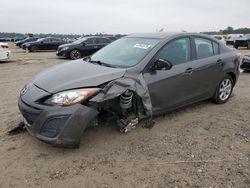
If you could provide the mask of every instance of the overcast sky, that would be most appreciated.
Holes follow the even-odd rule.
[[[1,0],[0,7],[0,32],[19,32],[24,33],[28,32],[35,33],[61,33],[86,34],[99,32],[112,33],[118,33],[125,34],[137,32],[150,32],[158,30],[162,27],[167,31],[180,31],[184,30],[192,32],[209,31],[213,31],[226,28],[228,26],[233,26],[234,28],[243,27],[250,27],[250,20],[249,16],[250,8],[250,0]]]

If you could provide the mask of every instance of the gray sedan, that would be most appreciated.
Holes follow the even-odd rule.
[[[217,40],[205,35],[192,33],[144,33],[126,36],[106,46],[91,56],[52,67],[36,76],[32,81],[25,86],[21,92],[18,104],[24,119],[24,124],[31,135],[47,143],[67,147],[78,147],[83,133],[87,127],[94,126],[101,122],[106,121],[116,120],[119,128],[123,132],[128,132],[139,124],[149,128],[154,126],[153,116],[161,114],[202,100],[211,99],[216,103],[221,104],[228,101],[238,78],[240,57],[236,50],[229,48]]]

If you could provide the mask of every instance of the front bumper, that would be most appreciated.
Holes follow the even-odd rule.
[[[56,51],[56,55],[59,56],[67,58],[69,55],[68,51],[66,50],[60,50],[60,49]]]
[[[32,106],[24,102],[20,96],[18,103],[19,108],[24,118],[24,122],[27,129],[30,134],[40,140],[49,144],[57,146],[73,148],[79,147],[81,137],[84,130],[89,126],[93,119],[97,116],[98,112],[92,108],[79,104],[74,105],[66,107],[54,106],[46,106],[42,109],[38,107]]]
[[[241,69],[246,70],[250,70],[250,56],[245,56],[242,61],[242,63],[240,67]]]

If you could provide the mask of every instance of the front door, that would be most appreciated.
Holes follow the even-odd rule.
[[[192,79],[192,75],[189,70],[191,63],[192,65],[191,56],[191,43],[189,37],[186,37],[173,40],[164,46],[157,54],[153,61],[155,61],[158,59],[163,59],[169,61],[174,66],[169,70],[163,70],[149,71],[144,74],[144,78],[148,86],[149,91],[154,112],[156,113],[174,109],[184,104],[189,98],[192,93],[190,90],[190,85],[194,84]]]

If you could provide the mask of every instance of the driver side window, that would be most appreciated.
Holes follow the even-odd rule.
[[[189,37],[184,37],[186,38],[182,38],[174,40],[164,46],[159,52],[156,57],[156,59],[163,59],[168,61],[173,65],[175,65],[183,63],[191,60],[191,53],[190,46],[191,46]]]

